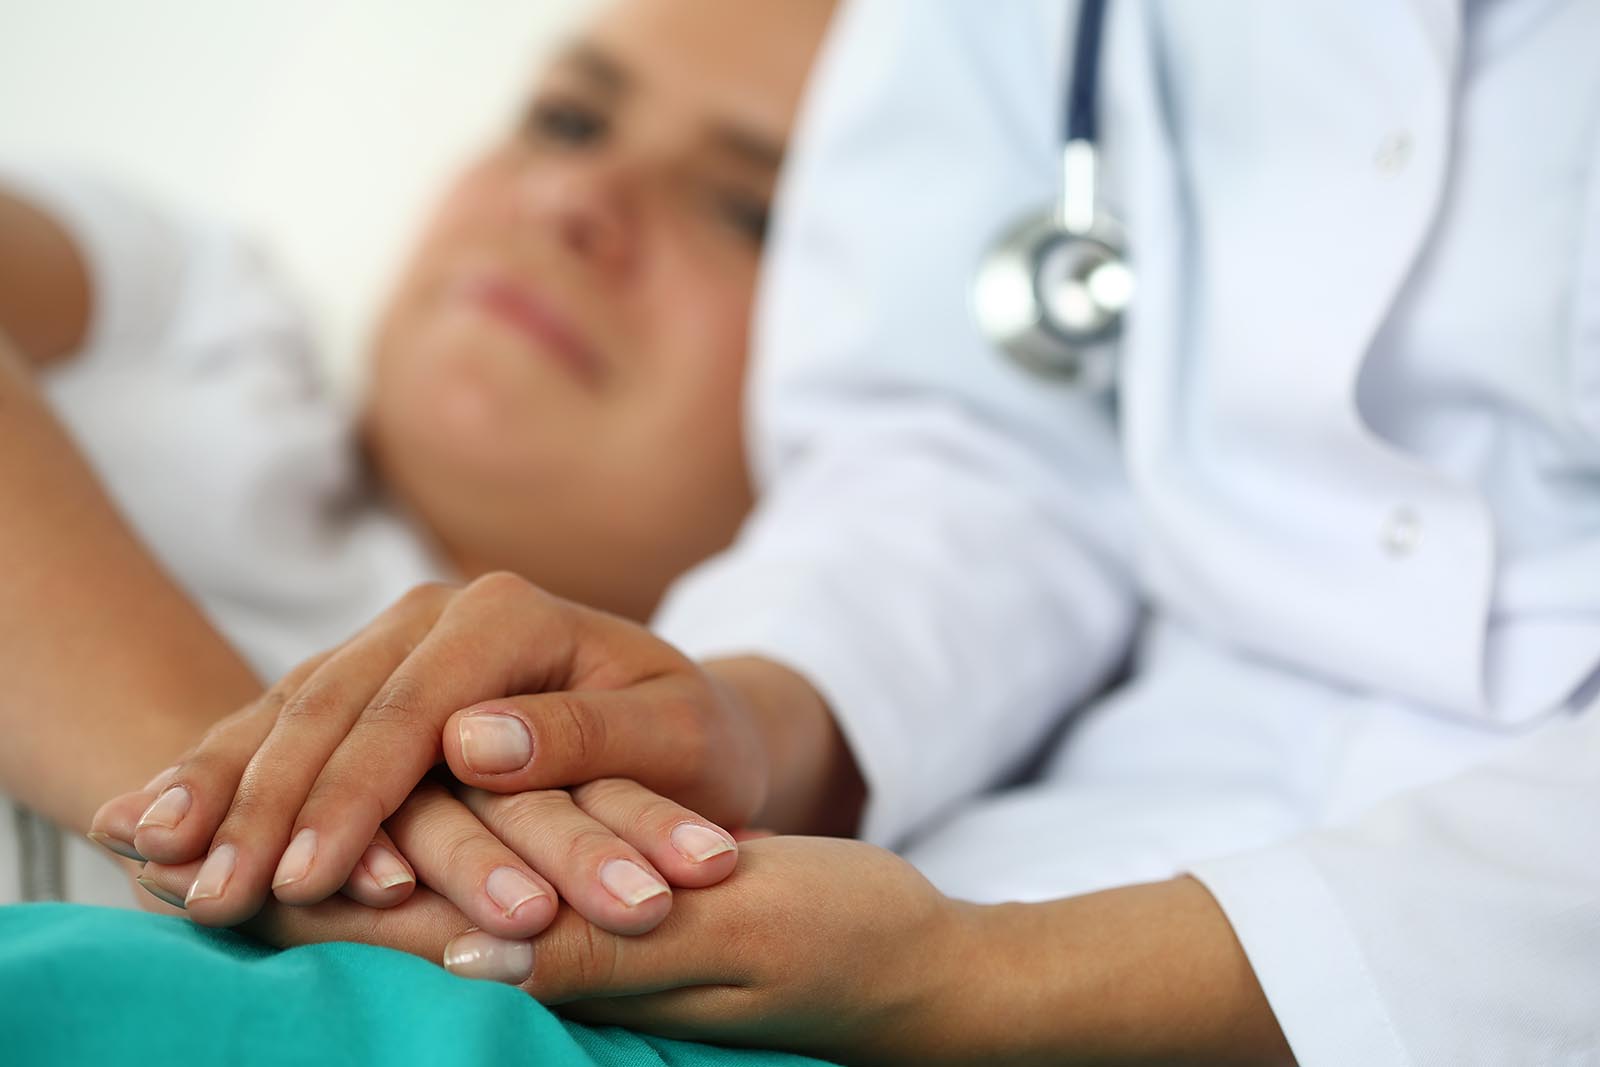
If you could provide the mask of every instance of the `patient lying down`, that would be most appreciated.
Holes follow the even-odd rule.
[[[0,556],[22,564],[0,597],[0,670],[11,683],[0,704],[13,743],[0,747],[0,787],[32,808],[81,833],[104,800],[148,780],[143,801],[109,809],[92,836],[122,857],[179,863],[205,852],[235,798],[260,810],[300,793],[343,729],[316,690],[326,653],[396,599],[402,606],[362,630],[394,659],[422,637],[410,613],[443,607],[454,594],[431,581],[481,578],[645,621],[675,576],[728,543],[751,504],[739,413],[747,331],[770,198],[807,68],[832,8],[826,0],[753,5],[721,0],[623,0],[604,11],[544,72],[523,115],[445,191],[375,330],[356,452],[307,360],[304,321],[255,259],[231,240],[94,181],[18,168],[0,170],[0,323],[4,333]],[[358,844],[335,883],[287,877],[311,856],[335,853],[344,842],[260,838],[215,850],[199,881],[172,890],[179,866],[146,868],[142,884],[208,924],[244,922],[271,897],[303,904],[337,891],[369,908],[434,898],[441,937],[471,924],[512,939],[542,930],[564,899],[606,929],[634,935],[659,924],[670,906],[669,888],[722,880],[735,864],[734,840],[714,819],[738,826],[755,811],[692,812],[625,778],[520,797],[514,818],[538,821],[537,837],[518,838],[508,803],[437,778],[424,783],[376,836]],[[332,935],[310,910],[267,910],[253,928],[280,943]],[[156,774],[204,738],[235,761]],[[472,735],[503,758],[504,739],[491,718]],[[263,696],[258,678],[289,677]]]

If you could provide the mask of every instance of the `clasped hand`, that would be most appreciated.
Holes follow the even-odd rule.
[[[207,925],[238,925],[280,947],[329,939],[378,943],[444,962],[459,974],[511,983],[582,1018],[735,1043],[857,1049],[894,1030],[908,1005],[891,991],[929,987],[905,976],[958,973],[959,961],[931,968],[929,956],[950,951],[969,908],[949,902],[897,856],[857,842],[797,836],[747,841],[742,854],[725,826],[748,827],[768,800],[769,756],[759,729],[726,686],[640,627],[554,598],[511,576],[495,575],[461,589],[428,586],[412,593],[347,644],[303,664],[256,702],[217,724],[186,756],[140,791],[114,798],[97,813],[91,836],[118,853],[142,861],[145,888]],[[674,901],[669,887],[695,888]]]
[[[413,591],[349,642],[298,667],[254,703],[218,723],[181,761],[138,792],[114,798],[97,813],[90,836],[123,855],[149,861],[144,877],[152,884],[169,882],[168,867],[194,876],[181,895],[191,918],[206,925],[236,925],[258,914],[269,899],[304,907],[340,891],[362,904],[389,908],[408,898],[419,877],[480,928],[506,938],[529,938],[553,921],[558,897],[605,931],[634,935],[657,926],[670,908],[670,886],[698,887],[726,878],[736,862],[734,838],[722,826],[744,826],[761,811],[766,789],[765,758],[756,732],[709,674],[640,627],[557,599],[510,575],[492,575],[459,589],[432,585]],[[458,793],[428,777],[441,760],[464,789]]]

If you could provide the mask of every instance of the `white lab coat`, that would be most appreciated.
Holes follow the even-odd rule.
[[[678,584],[657,627],[694,653],[756,651],[793,664],[827,695],[870,786],[865,835],[902,846],[946,889],[979,898],[1036,897],[1192,869],[1221,901],[1303,1065],[1600,1063],[1600,715],[1594,712],[1600,629],[1600,91],[1590,70],[1600,6],[1590,0],[1472,4],[1470,24],[1452,2],[1113,4],[1103,106],[1111,200],[1131,231],[1140,292],[1124,345],[1118,410],[1023,375],[994,355],[973,327],[965,298],[981,250],[1015,215],[1052,197],[1067,12],[1058,5],[859,0],[841,14],[794,152],[761,318],[752,425],[764,503],[736,547]],[[1063,711],[1101,688],[1133,647],[1134,681],[1083,714],[1055,745]],[[1050,743],[1041,783],[972,802]],[[1517,227],[1504,261],[1478,253],[1500,226]],[[1458,339],[1449,323],[1488,322]]]

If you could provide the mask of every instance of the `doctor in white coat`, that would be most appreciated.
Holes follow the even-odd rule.
[[[867,782],[866,836],[897,844],[945,891],[976,899],[1042,899],[1192,869],[1225,911],[1301,1064],[1600,1063],[1600,113],[1600,3],[1587,0],[1437,0],[1319,4],[1110,2],[1100,94],[1109,204],[1126,224],[1137,281],[1113,406],[1035,380],[1000,357],[973,326],[967,296],[984,249],[1015,217],[1053,197],[1072,4],[969,5],[863,0],[845,15],[798,153],[763,318],[758,441],[770,499],[738,550],[683,582],[660,627],[683,648],[758,650],[799,668],[827,696]],[[1124,654],[1137,608],[1149,610],[1131,681],[1086,713],[1058,744],[1040,784],[943,814],[1037,745],[1061,709],[1102,684]]]
[[[984,249],[1012,220],[1054,196],[1071,4],[966,5],[864,0],[847,12],[801,144],[768,288],[757,399],[770,500],[738,550],[683,582],[662,620],[663,633],[696,652],[754,648],[799,668],[826,694],[868,784],[866,835],[897,844],[945,891],[976,899],[1042,899],[1192,869],[1224,909],[1301,1064],[1600,1063],[1600,215],[1600,4],[1587,0],[1412,0],[1390,3],[1110,3],[1100,95],[1108,201],[1127,227],[1138,288],[1125,333],[1116,406],[1036,381],[1000,357],[973,326],[967,296]],[[1038,744],[1060,709],[1101,685],[1119,662],[1138,606],[1149,609],[1131,681],[1084,714],[1059,742],[1040,784],[943,813]]]
[[[1112,2],[1099,84],[1106,202],[1125,222],[1137,284],[1111,398],[1039,380],[1001,357],[973,323],[968,296],[984,248],[1018,216],[1055,196],[1072,4],[855,0],[840,17],[794,154],[767,282],[751,415],[763,502],[736,547],[680,582],[654,627],[775,722],[799,678],[791,724],[819,697],[864,788],[860,835],[899,848],[946,894],[977,901],[1044,900],[1177,876],[1210,892],[1294,1055],[1306,1067],[1600,1063],[1600,128],[1600,1]],[[852,1046],[688,1000],[656,1003],[629,1021],[673,1032],[849,1052]],[[1161,995],[1230,981],[1174,937]],[[1125,1033],[1154,1033],[1182,1018],[1113,983],[1094,1008],[1126,998]],[[1138,908],[1107,917],[1095,953],[1122,952]],[[707,920],[686,894],[658,939]],[[995,792],[1032,760],[1033,784]],[[788,673],[761,696],[761,663]],[[759,841],[740,865],[763,877]],[[564,997],[607,993],[600,978]],[[1043,926],[1030,950],[1055,952]],[[1076,1050],[1113,1055],[1112,1040]]]

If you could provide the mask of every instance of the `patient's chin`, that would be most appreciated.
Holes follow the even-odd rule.
[[[552,387],[506,338],[465,323],[436,321],[384,350],[377,365],[370,398],[370,419],[386,447],[409,455],[424,454],[432,462],[464,466],[463,475],[470,477],[476,472],[500,478],[522,469],[553,439],[569,439],[582,432],[588,406],[586,399]]]

